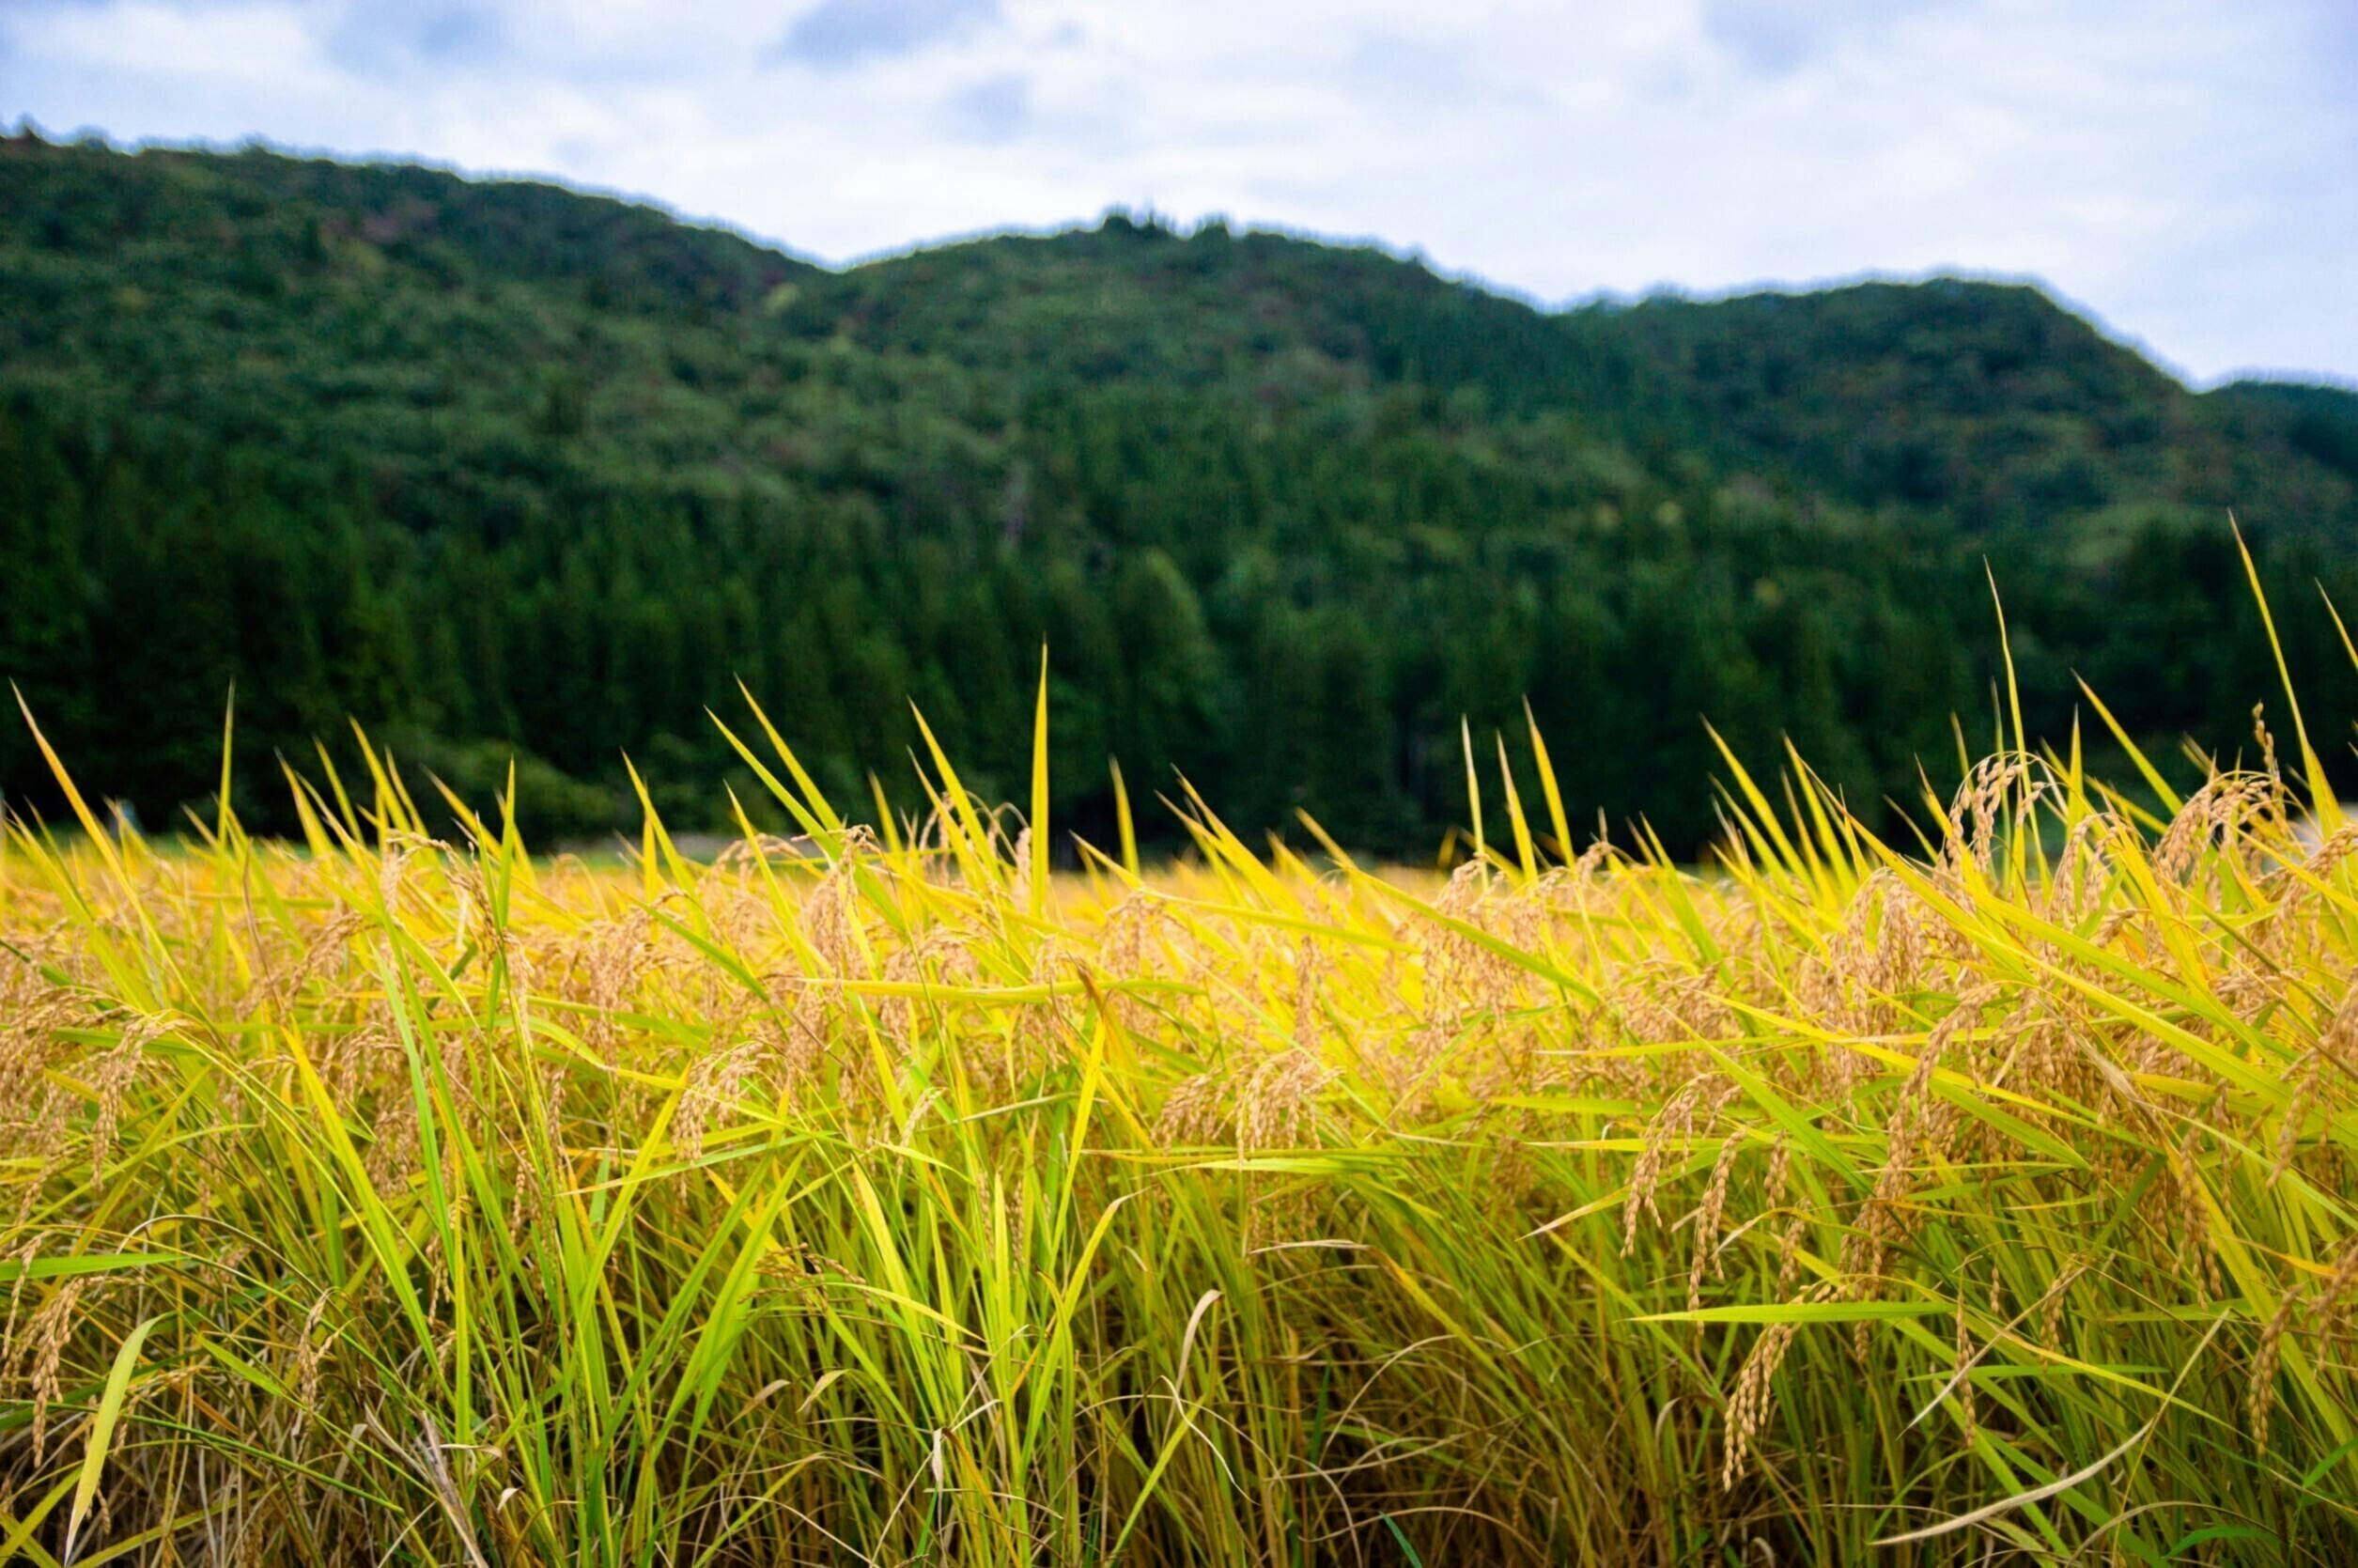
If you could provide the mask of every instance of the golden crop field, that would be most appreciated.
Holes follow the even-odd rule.
[[[1516,766],[1475,779],[1513,829],[1450,875],[1392,874],[1241,842],[1190,798],[1191,858],[1145,873],[1119,846],[1052,874],[1048,825],[983,809],[937,753],[930,818],[876,831],[845,821],[758,722],[744,753],[808,832],[689,863],[655,821],[626,866],[537,860],[490,822],[442,843],[398,774],[295,781],[309,843],[256,843],[226,813],[170,848],[85,816],[80,831],[15,827],[0,865],[1,1560],[289,1563],[1647,1563],[2339,1561],[2358,1551],[2358,1219],[2351,1211],[2358,1047],[2358,827],[2342,823],[2304,734],[2181,798],[2132,752],[2133,796],[2104,788],[2082,755],[2001,752],[1921,810],[1923,842],[1879,843],[1792,759],[1781,784],[1730,764],[1728,855],[1702,871],[1573,839],[1536,733]]]

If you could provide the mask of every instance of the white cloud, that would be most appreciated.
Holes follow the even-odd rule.
[[[829,68],[847,67],[880,58],[890,58],[948,44],[999,20],[999,0],[823,0],[795,20],[773,51],[778,56]]]
[[[2358,37],[2344,0],[1947,1],[1903,9],[1851,0],[1626,0],[1609,5],[1469,0],[1442,11],[1403,0],[1197,0],[1179,8],[1099,0],[825,0],[787,14],[750,0],[473,0],[421,9],[341,0],[21,0],[0,18],[0,99],[58,132],[96,125],[121,139],[263,136],[298,146],[414,154],[480,170],[530,171],[643,194],[838,260],[982,228],[1085,220],[1113,202],[1385,240],[1544,300],[1673,284],[1696,289],[1947,268],[2039,275],[2200,378],[2252,365],[2358,376],[2358,299],[2345,282],[2358,230]]]
[[[20,22],[37,48],[75,63],[101,64],[131,77],[165,77],[262,88],[289,78],[316,75],[327,67],[314,28],[287,8],[266,4],[225,6],[197,9],[149,0],[106,6],[63,5],[43,15],[24,13]],[[11,50],[11,75],[30,62],[18,60]]]

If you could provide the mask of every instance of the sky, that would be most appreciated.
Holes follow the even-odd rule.
[[[0,0],[0,120],[133,142],[244,141],[537,176],[636,195],[835,263],[985,230],[1063,226],[1119,207],[1379,242],[1545,304],[1668,287],[1698,293],[1950,271],[2035,278],[2199,385],[2249,370],[2358,381],[2358,0],[1639,0],[1540,4],[1502,0]]]

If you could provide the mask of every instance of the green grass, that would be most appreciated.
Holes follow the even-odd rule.
[[[1148,876],[1123,851],[1048,874],[1049,824],[985,810],[933,752],[923,823],[850,824],[757,713],[731,737],[824,853],[803,861],[755,839],[710,867],[683,861],[652,814],[629,865],[537,862],[496,825],[439,844],[399,777],[288,779],[308,841],[257,843],[225,811],[170,854],[80,814],[76,837],[17,824],[0,862],[1,1556],[30,1561],[799,1563],[2336,1561],[2358,1551],[2352,1070],[2358,1063],[2358,838],[2326,795],[2312,831],[2297,802],[2321,775],[2304,731],[2282,737],[2288,772],[2224,773],[2157,815],[2096,782],[2079,754],[1999,753],[1923,813],[1923,845],[1879,843],[1792,758],[1779,786],[1728,759],[1729,851],[1707,875],[1601,846],[1558,863],[1572,833],[1536,732],[1522,800],[1500,772],[1513,832],[1446,879],[1252,848],[1183,794],[1193,858]]]

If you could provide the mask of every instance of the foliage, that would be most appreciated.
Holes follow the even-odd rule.
[[[1030,673],[1045,641],[1061,675],[1055,809],[1064,823],[1111,833],[1110,755],[1143,797],[1175,788],[1174,762],[1255,842],[1312,801],[1357,847],[1424,857],[1466,811],[1458,725],[1513,734],[1528,699],[1551,734],[1572,816],[1648,824],[1678,854],[1714,832],[1702,714],[1750,753],[1791,733],[1877,828],[1917,791],[1917,758],[1954,753],[1942,714],[1993,712],[1983,557],[1999,565],[2030,735],[2066,744],[2085,675],[2179,784],[2246,747],[2256,645],[2222,519],[2235,507],[2279,597],[2358,596],[2356,397],[2329,390],[2242,386],[2197,396],[2031,290],[1959,282],[1542,313],[1374,251],[1111,217],[1096,231],[977,241],[831,272],[647,210],[535,185],[276,156],[51,146],[25,134],[0,148],[0,662],[96,787],[154,827],[209,809],[219,714],[234,679],[244,736],[233,798],[256,829],[294,831],[273,756],[358,763],[343,721],[355,713],[421,763],[469,758],[468,800],[524,747],[531,831],[590,840],[635,819],[625,753],[668,808],[725,829],[701,784],[737,763],[695,716],[751,690],[771,705],[830,791],[863,800],[873,773],[904,810],[914,699],[991,799],[1020,785]],[[2335,712],[2358,709],[2332,628],[2302,616],[2288,654]],[[0,739],[0,790],[48,813],[60,801],[30,746]]]
[[[57,772],[84,839],[13,825],[0,866],[0,1116],[7,1119],[0,1538],[28,1560],[597,1563],[1488,1561],[2344,1561],[2358,1548],[2354,1056],[2358,826],[2297,805],[2323,774],[2299,727],[2180,800],[2132,746],[2160,815],[2092,778],[2080,755],[2001,751],[1923,807],[1925,844],[1888,845],[1794,758],[1780,811],[1729,755],[1725,859],[1710,877],[1602,844],[1550,865],[1573,835],[1541,731],[1465,775],[1504,804],[1503,830],[1447,880],[1254,850],[1191,795],[1175,809],[1194,856],[1150,877],[1128,846],[1051,877],[1049,689],[1032,730],[1032,822],[987,809],[927,741],[920,818],[849,824],[758,708],[719,732],[802,838],[747,837],[708,864],[684,858],[653,810],[628,867],[542,861],[448,797],[464,835],[442,843],[386,756],[357,777],[287,774],[301,846],[256,839],[225,805],[178,850],[102,823]]]

